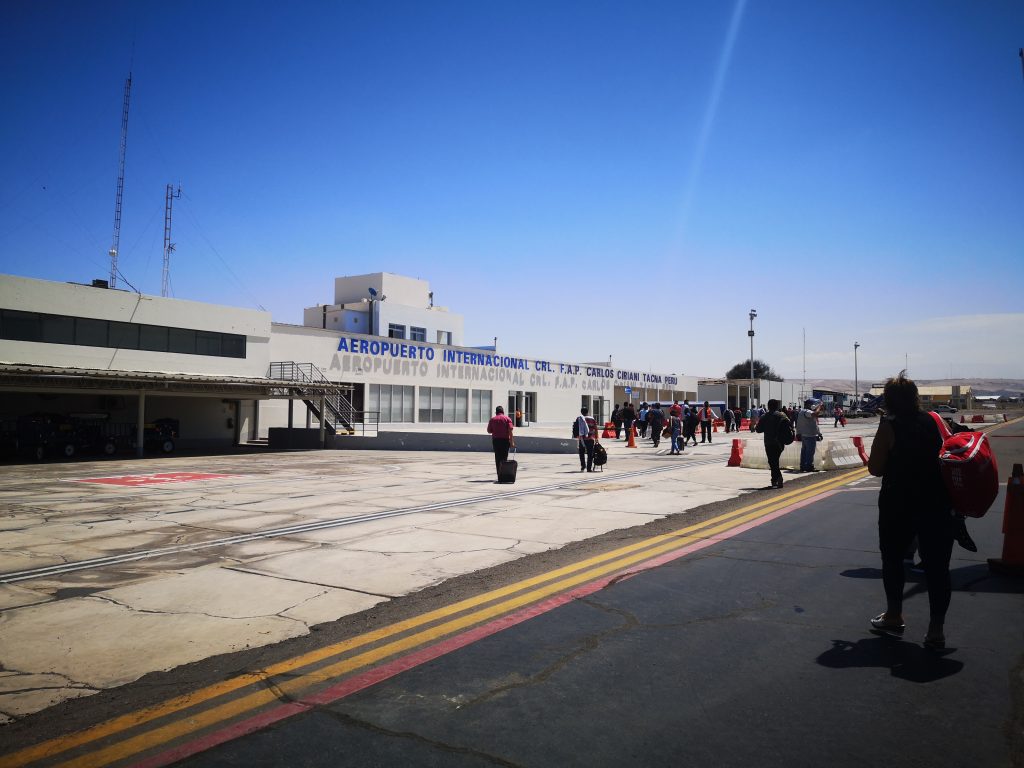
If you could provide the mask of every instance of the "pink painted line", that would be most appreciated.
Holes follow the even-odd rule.
[[[733,537],[835,494],[838,490],[830,490],[738,526],[723,534],[706,538],[552,597],[446,639],[354,676],[300,700],[275,707],[267,711],[217,730],[133,764],[133,768],[159,768],[244,736],[292,716],[310,711],[315,707],[330,704],[426,663],[553,610],[574,600],[593,594],[611,584],[653,569]]]

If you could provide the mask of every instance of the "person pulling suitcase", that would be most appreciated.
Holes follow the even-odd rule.
[[[511,419],[505,415],[503,407],[499,405],[495,410],[495,415],[488,421],[487,431],[492,437],[492,446],[498,478],[498,482],[502,482],[502,463],[507,461],[510,448],[515,449],[513,432],[514,425]]]

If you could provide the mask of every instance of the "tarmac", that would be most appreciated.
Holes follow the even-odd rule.
[[[496,485],[490,453],[399,451],[293,451],[5,466],[0,490],[0,722],[13,721],[56,704],[127,684],[145,675],[243,649],[265,646],[310,633],[312,628],[476,571],[760,490],[768,484],[767,470],[726,466],[733,436],[718,432],[710,444],[687,448],[682,456],[670,456],[667,439],[657,449],[643,439],[631,450],[623,441],[603,440],[610,458],[604,472],[581,473],[576,455],[520,452],[517,484]],[[851,420],[847,428],[832,428],[830,419],[821,423],[827,441],[874,434],[876,420]],[[518,431],[523,436],[564,438],[569,426],[531,426]],[[467,425],[462,432],[479,432],[481,425]]]

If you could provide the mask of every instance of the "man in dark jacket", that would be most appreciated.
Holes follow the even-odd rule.
[[[666,422],[664,411],[662,411],[660,403],[655,403],[650,407],[647,417],[647,422],[651,432],[651,437],[654,447],[658,448],[662,434],[663,428]]]
[[[764,434],[764,443],[771,474],[771,487],[781,489],[783,485],[783,478],[780,468],[780,457],[785,445],[782,439],[783,433],[792,429],[791,423],[786,415],[779,409],[780,401],[771,398],[768,402],[768,413],[758,421],[755,432]]]
[[[632,403],[627,401],[621,411],[622,421],[626,440],[628,441],[632,429],[637,416],[636,410]]]

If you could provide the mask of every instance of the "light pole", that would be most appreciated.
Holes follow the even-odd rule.
[[[859,395],[859,384],[857,362],[857,349],[860,347],[859,342],[854,341],[855,374],[855,390],[854,394],[855,402],[855,407],[859,407],[860,398]]]
[[[748,400],[751,410],[753,407],[753,398],[754,364],[753,343],[754,337],[753,322],[757,315],[756,309],[752,308],[749,313],[750,327],[748,334],[750,341],[750,387]]]

